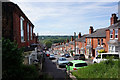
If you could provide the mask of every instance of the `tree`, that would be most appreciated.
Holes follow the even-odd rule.
[[[50,48],[52,44],[52,42],[50,41],[46,41],[45,44],[47,48]]]
[[[10,79],[16,79],[21,77],[23,75],[19,74],[22,73],[19,71],[23,71],[21,69],[21,67],[23,60],[22,54],[23,50],[22,49],[18,49],[16,44],[13,42],[12,42],[8,39],[2,39],[2,75],[3,79],[7,80]]]

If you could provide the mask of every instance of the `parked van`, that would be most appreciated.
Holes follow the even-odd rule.
[[[93,59],[93,63],[100,63],[102,61],[107,60],[107,55],[109,57],[113,56],[113,60],[118,60],[119,58],[119,54],[117,53],[102,53]]]

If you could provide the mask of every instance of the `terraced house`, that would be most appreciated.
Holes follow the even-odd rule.
[[[118,52],[120,49],[120,20],[118,20],[118,16],[117,18],[116,14],[112,14],[111,20],[111,24],[106,31],[106,37],[107,47],[106,45],[107,49],[107,52]]]
[[[19,48],[23,47],[27,47],[34,43],[37,43],[37,35],[36,37],[35,33],[33,33],[34,26],[30,20],[28,18],[19,7],[18,5],[11,2],[2,2],[2,33],[3,31],[2,35],[4,38],[9,39],[13,42],[16,42],[17,43]]]

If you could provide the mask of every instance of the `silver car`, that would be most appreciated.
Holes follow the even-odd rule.
[[[61,67],[66,67],[66,64],[70,61],[67,61],[65,57],[59,57],[57,61],[58,66]]]

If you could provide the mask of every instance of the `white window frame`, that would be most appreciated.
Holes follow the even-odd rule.
[[[110,53],[115,52],[115,47],[116,46],[112,45],[107,46],[110,47],[108,49],[110,50],[108,50]]]
[[[100,39],[98,39],[97,38],[97,43],[98,41],[99,40],[99,42],[98,46],[100,46]]]
[[[115,29],[115,39],[118,39],[118,29]],[[117,30],[117,34],[116,34],[116,30]],[[117,38],[116,38],[116,35],[117,35]]]
[[[110,29],[110,39],[111,39],[113,39],[113,29]],[[112,38],[111,38],[111,34],[112,36]],[[112,34],[111,33],[112,30]]]
[[[20,29],[21,35],[21,42],[25,42],[24,29],[24,19],[21,15],[20,20],[20,27],[21,31]],[[23,35],[23,40],[22,38]]]
[[[32,33],[32,26],[30,27],[31,31],[31,41],[33,36]]]
[[[103,45],[103,38],[101,38],[101,45]]]
[[[27,23],[27,39],[29,42],[29,30],[30,32],[29,27],[29,23]]]

